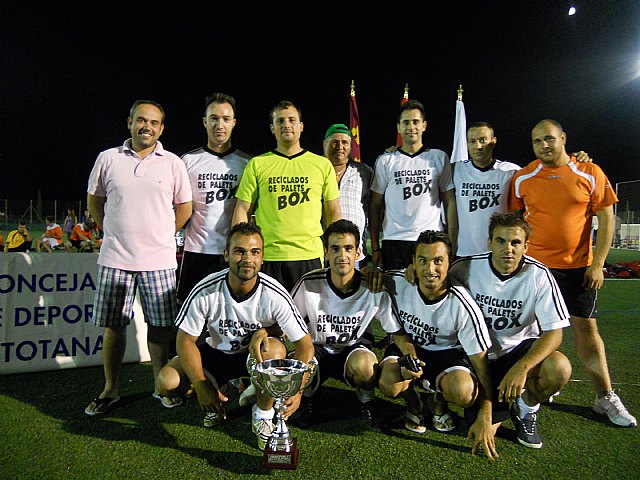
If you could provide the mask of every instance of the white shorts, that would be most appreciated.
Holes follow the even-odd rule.
[[[42,243],[48,243],[51,248],[57,247],[59,244],[57,239],[55,238],[49,237],[45,237],[42,241]]]

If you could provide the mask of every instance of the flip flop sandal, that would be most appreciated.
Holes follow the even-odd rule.
[[[453,431],[456,427],[456,424],[454,420],[451,416],[449,411],[448,411],[441,415],[435,415],[434,413],[433,420],[433,425],[436,430],[444,433]]]
[[[174,397],[164,397],[158,394],[152,393],[153,398],[158,399],[165,408],[170,409],[181,406],[185,402],[182,398],[178,396]]]
[[[405,413],[405,421],[404,425],[406,429],[415,433],[422,434],[426,433],[426,428],[424,424],[424,419],[423,415],[416,415],[412,413],[407,410]]]
[[[114,398],[110,397],[100,398],[96,397],[85,409],[85,414],[92,416],[101,415],[107,413],[111,408],[115,404],[120,401],[120,397]]]

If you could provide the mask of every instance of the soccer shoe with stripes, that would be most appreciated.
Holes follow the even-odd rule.
[[[538,431],[537,422],[537,413],[527,413],[522,420],[519,416],[519,410],[515,401],[510,406],[510,413],[511,419],[515,427],[518,442],[527,447],[538,449],[542,447],[542,441]]]
[[[211,428],[218,425],[222,423],[226,420],[226,417],[217,412],[208,412],[205,416],[203,422],[203,426],[206,428]]]
[[[272,435],[274,428],[275,428],[271,420],[259,419],[254,416],[252,418],[252,432],[256,435],[258,443],[258,447],[260,450],[264,450],[269,439]]]
[[[629,413],[616,393],[612,391],[600,399],[596,398],[593,408],[593,411],[602,415],[607,415],[610,421],[616,425],[624,427],[633,427],[637,426],[637,419]]]

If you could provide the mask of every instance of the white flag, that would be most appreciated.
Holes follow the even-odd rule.
[[[450,159],[451,163],[468,159],[468,155],[466,137],[466,117],[463,100],[456,100],[456,114],[453,147]]]

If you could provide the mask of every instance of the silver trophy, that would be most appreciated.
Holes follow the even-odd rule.
[[[274,359],[264,361],[258,364],[251,365],[249,369],[253,383],[265,394],[275,399],[274,407],[276,414],[276,422],[274,431],[268,441],[264,452],[263,467],[268,468],[296,469],[298,458],[297,439],[291,437],[283,417],[282,410],[286,399],[296,394],[307,385],[302,385],[305,372],[309,372],[306,384],[310,381],[315,371],[316,362],[312,360],[308,365],[298,359]]]

